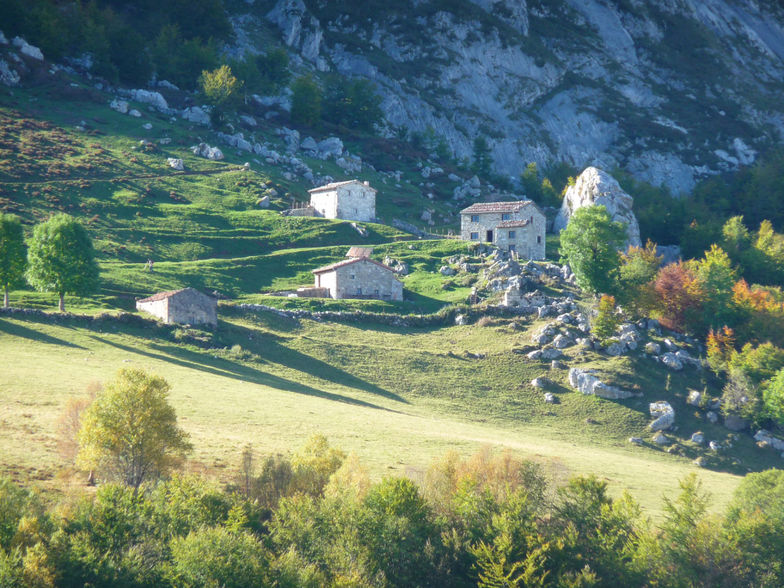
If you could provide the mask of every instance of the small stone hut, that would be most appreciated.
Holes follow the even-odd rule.
[[[320,289],[324,291],[325,295],[334,299],[374,299],[399,301],[403,299],[403,285],[396,277],[393,269],[381,263],[370,258],[373,248],[351,247],[346,259],[336,263],[313,270],[315,277],[315,289]]]
[[[516,253],[521,258],[541,260],[545,258],[545,239],[546,219],[544,214],[534,202],[529,200],[520,201],[480,203],[473,204],[461,211],[461,239],[491,244],[503,250]]]
[[[156,293],[152,296],[136,301],[137,310],[144,311],[162,320],[168,324],[181,324],[217,326],[217,299],[189,287],[184,289]]]
[[[315,214],[324,218],[343,219],[364,222],[373,222],[376,217],[376,196],[377,190],[371,187],[367,181],[362,182],[356,179],[348,181],[332,183],[309,190],[310,198],[310,206],[315,210]]]

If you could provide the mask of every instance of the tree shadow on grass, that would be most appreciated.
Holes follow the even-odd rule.
[[[407,400],[393,393],[323,361],[293,349],[283,344],[284,339],[269,333],[261,334],[257,331],[235,324],[224,323],[225,332],[231,334],[232,339],[238,339],[242,341],[244,346],[269,362],[302,372],[329,382],[356,389],[403,403],[408,404]],[[362,361],[360,356],[357,360]]]
[[[255,369],[226,360],[178,348],[160,345],[151,346],[162,353],[155,353],[138,348],[125,345],[94,335],[90,336],[94,340],[122,350],[183,367],[197,370],[215,375],[266,386],[272,388],[363,407],[395,412],[394,410],[371,403],[341,395],[324,391]]]
[[[10,335],[24,338],[44,343],[80,349],[87,349],[77,344],[28,328],[18,324],[0,320],[0,332]]]

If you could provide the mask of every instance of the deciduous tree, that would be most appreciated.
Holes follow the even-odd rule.
[[[574,212],[567,226],[560,234],[560,251],[563,261],[569,264],[576,277],[578,285],[583,289],[592,293],[615,293],[620,262],[619,250],[624,244],[626,237],[625,229],[623,224],[612,220],[605,206],[591,206],[581,208]]]
[[[19,285],[23,280],[26,263],[26,250],[21,222],[17,217],[13,215],[0,213],[0,284],[4,289],[4,307],[9,307],[9,288]]]
[[[60,311],[65,311],[64,298],[66,293],[85,295],[92,293],[97,288],[99,272],[95,257],[92,241],[83,225],[67,214],[59,214],[36,226],[29,244],[27,280],[38,290],[58,293]]]
[[[169,384],[162,378],[150,375],[139,369],[123,369],[96,399],[84,414],[82,427],[79,434],[80,451],[77,462],[87,468],[96,469],[137,489],[145,480],[165,475],[179,459],[192,449],[187,434],[177,424],[176,413],[168,401]]]

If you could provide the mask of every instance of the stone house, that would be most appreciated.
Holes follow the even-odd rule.
[[[367,181],[352,180],[348,181],[332,183],[309,190],[310,198],[310,205],[315,211],[315,215],[327,218],[334,218],[366,222],[373,222],[376,217],[376,196],[377,190],[371,187]]]
[[[162,320],[168,324],[181,324],[217,326],[217,300],[190,287],[184,289],[162,292],[136,302],[137,310],[144,311]]]
[[[315,277],[315,289],[323,289],[327,296],[336,299],[374,299],[399,301],[403,299],[403,285],[396,277],[393,269],[381,263],[370,258],[372,248],[352,247],[346,259],[336,263],[313,270]]]
[[[474,204],[461,211],[461,239],[465,240],[491,244],[503,250],[516,253],[520,258],[541,260],[545,258],[545,239],[546,219],[544,214],[535,203],[529,200],[522,201],[479,203]]]

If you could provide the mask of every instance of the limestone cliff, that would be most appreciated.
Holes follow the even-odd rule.
[[[281,0],[267,2],[263,9],[287,46],[315,69],[368,78],[376,82],[382,94],[388,133],[433,133],[444,138],[456,158],[472,158],[473,140],[480,133],[488,138],[496,172],[516,179],[529,161],[545,166],[560,159],[579,167],[595,165],[605,169],[622,168],[656,185],[665,184],[676,193],[687,192],[699,178],[753,161],[759,152],[781,143],[784,132],[784,103],[779,99],[784,89],[784,9],[774,0],[460,0],[448,3],[435,0],[403,0],[396,2],[337,3],[326,0]]]

